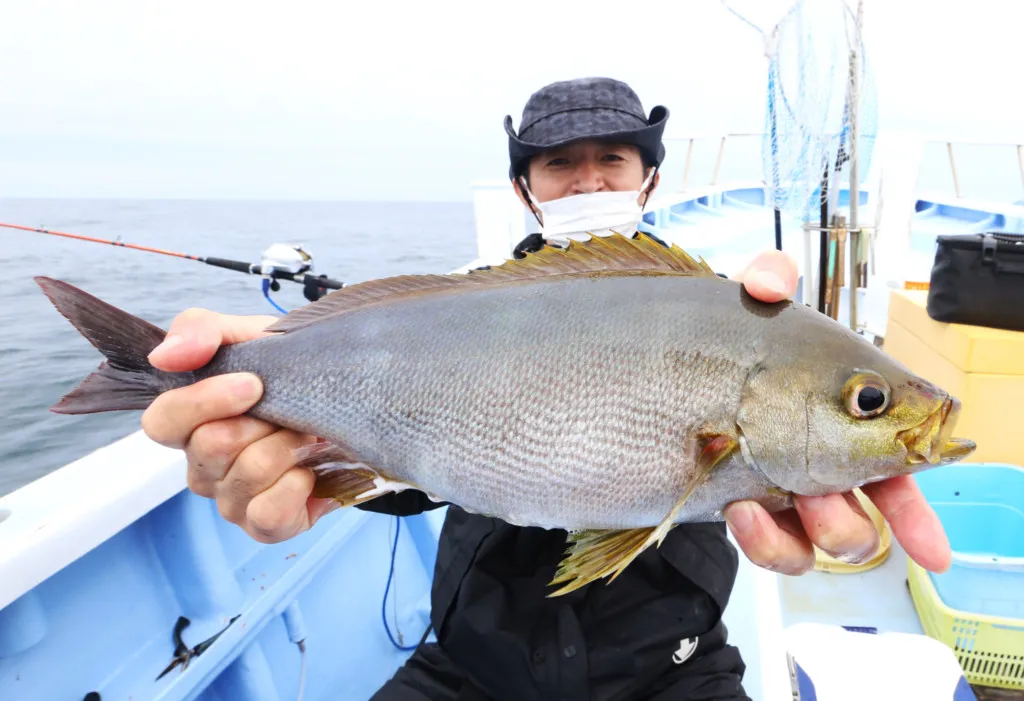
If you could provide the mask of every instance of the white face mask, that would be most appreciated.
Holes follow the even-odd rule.
[[[546,202],[539,203],[521,178],[523,188],[535,208],[540,211],[541,234],[547,241],[567,243],[568,239],[583,241],[589,239],[590,235],[607,236],[614,232],[629,237],[635,233],[643,215],[643,207],[640,203],[641,194],[646,191],[656,172],[652,171],[639,190],[584,193]]]

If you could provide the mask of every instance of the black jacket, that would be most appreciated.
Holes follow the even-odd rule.
[[[725,631],[720,620],[735,581],[738,555],[727,539],[725,524],[682,524],[671,531],[660,548],[650,548],[638,557],[612,584],[603,579],[562,597],[548,598],[549,584],[566,548],[566,531],[519,527],[449,506],[440,539],[433,582],[431,622],[439,643],[429,659],[444,658],[447,671],[470,681],[477,695],[456,698],[590,700],[654,698],[654,691],[671,688],[664,698],[746,699],[739,682],[744,668],[737,652],[725,644]],[[442,506],[413,490],[374,499],[357,508],[395,515],[411,515]],[[696,637],[698,646],[685,665],[674,661],[672,656]],[[544,244],[536,234],[516,246],[517,257]],[[415,665],[417,675],[427,668],[440,675],[436,664],[425,659]],[[377,698],[418,698],[422,696],[382,692]],[[442,698],[431,682],[426,698]],[[699,689],[709,695],[690,695],[689,689]]]

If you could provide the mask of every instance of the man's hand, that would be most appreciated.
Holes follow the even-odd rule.
[[[243,414],[257,402],[263,391],[259,378],[246,372],[208,378],[188,387],[168,391],[157,398],[142,416],[142,429],[153,440],[168,447],[184,449],[187,459],[187,484],[198,495],[214,499],[222,517],[244,529],[252,538],[265,543],[280,542],[309,529],[335,502],[311,497],[313,479],[311,471],[294,468],[293,449],[316,438],[289,431]],[[187,311],[174,318],[166,340],[149,355],[151,364],[166,371],[189,371],[205,365],[221,345],[240,342],[266,335],[263,330],[276,319],[269,316],[230,316],[199,309]]]
[[[877,552],[879,537],[873,524],[852,493],[815,497],[794,497],[795,509],[771,515],[754,501],[736,502],[728,506],[725,513],[730,530],[747,557],[761,567],[787,574],[802,574],[814,566],[812,543],[834,558],[851,563],[863,563]],[[896,538],[915,562],[932,572],[944,572],[951,564],[951,553],[949,543],[941,523],[910,476],[902,476],[864,486],[862,490],[888,521]],[[799,274],[794,260],[784,253],[772,250],[760,254],[738,277],[750,295],[765,302],[774,302],[793,297]]]

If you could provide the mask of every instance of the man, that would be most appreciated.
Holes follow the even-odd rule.
[[[548,584],[565,550],[565,532],[513,526],[451,506],[441,536],[432,592],[432,624],[439,643],[422,645],[376,696],[379,701],[413,699],[745,699],[739,651],[728,645],[721,619],[734,582],[738,562],[723,524],[686,524],[672,530],[660,548],[647,550],[610,585],[604,579],[562,597],[548,598]],[[524,205],[534,212],[543,231],[516,246],[516,256],[584,230],[598,229],[618,218],[634,219],[659,181],[657,169],[665,155],[661,137],[668,111],[658,106],[647,117],[629,86],[606,78],[553,83],[534,94],[525,107],[518,135],[506,117],[510,156],[510,176]],[[311,497],[312,475],[293,467],[292,449],[313,439],[240,415],[256,402],[262,389],[256,377],[219,376],[163,395],[143,414],[143,427],[155,441],[187,451],[189,488],[216,501],[220,513],[261,542],[277,542],[309,528],[331,507]],[[795,511],[771,516],[755,503],[733,503],[725,516],[742,551],[758,566],[797,575],[813,566],[812,542],[839,559],[862,562],[877,550],[878,535],[852,495],[798,499]],[[208,361],[218,345],[258,337],[272,317],[230,317],[192,309],[173,321],[168,339],[150,357],[155,366],[171,371],[193,369]],[[898,479],[865,488],[912,557],[931,570],[947,568],[950,550],[936,518],[909,479]],[[765,301],[779,301],[795,292],[796,270],[793,261],[777,251],[760,255],[741,277],[748,292]],[[412,490],[370,501],[359,508],[390,514],[409,515],[440,506]]]

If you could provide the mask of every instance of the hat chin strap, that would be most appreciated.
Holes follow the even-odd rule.
[[[520,184],[528,198],[530,209],[540,225],[540,232],[544,239],[551,243],[567,243],[570,239],[582,241],[588,240],[591,235],[602,236],[618,233],[624,236],[632,236],[636,231],[650,195],[650,186],[658,170],[657,165],[638,190],[618,191],[604,191],[579,194],[540,203],[527,186],[523,176],[519,176]],[[637,202],[643,194],[643,205]]]

